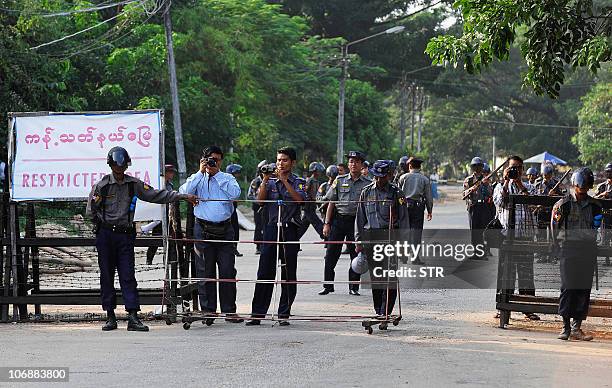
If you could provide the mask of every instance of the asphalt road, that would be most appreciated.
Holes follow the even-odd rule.
[[[149,322],[150,333],[127,332],[123,321],[115,332],[101,332],[99,323],[11,324],[0,326],[0,366],[50,366],[70,368],[70,386],[80,387],[149,386],[347,386],[400,385],[432,387],[455,386],[524,386],[543,387],[563,385],[586,387],[612,385],[612,340],[597,338],[592,342],[565,342],[555,339],[560,323],[556,316],[544,316],[540,323],[525,322],[519,314],[514,315],[509,330],[498,329],[494,314],[494,290],[402,290],[401,295],[403,319],[398,326],[368,335],[358,322],[294,322],[287,328],[264,322],[259,328],[220,321],[209,327],[195,322],[187,332],[178,324],[167,326],[162,322]],[[345,286],[337,286],[337,293],[318,297],[319,285],[300,285],[293,311],[297,314],[357,315],[372,314],[370,290],[363,290],[360,297],[349,296]],[[467,219],[463,203],[448,201],[436,207],[433,220],[427,227],[466,227]],[[299,260],[299,279],[318,279],[322,277],[323,246],[303,245]],[[253,277],[258,261],[251,246],[239,246],[246,256],[237,259],[239,277]],[[239,284],[238,311],[249,312],[253,285]],[[595,328],[605,337],[612,321],[601,320],[587,321],[586,328]],[[338,278],[347,279],[348,257],[343,256],[338,265]],[[42,385],[26,383],[1,384],[20,387]],[[317,240],[311,229],[304,240]]]

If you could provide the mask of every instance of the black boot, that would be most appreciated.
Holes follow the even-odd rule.
[[[105,331],[109,331],[117,329],[117,322],[114,310],[108,310],[107,313],[107,320],[105,324],[103,325],[102,330]]]
[[[570,318],[568,317],[563,317],[564,326],[563,329],[559,335],[558,334],[558,339],[564,340],[568,340],[570,336],[571,332],[571,325]]]
[[[149,330],[148,326],[144,325],[139,319],[136,310],[130,310],[128,316],[128,325],[127,330],[130,331],[140,331],[145,332],[149,331]]]
[[[585,333],[584,332],[581,328],[581,324],[582,320],[576,319],[574,319],[572,325],[570,338],[577,340],[586,341],[591,341],[593,338],[593,336]]]

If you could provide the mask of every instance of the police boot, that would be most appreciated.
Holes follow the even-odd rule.
[[[563,317],[564,325],[563,329],[559,335],[558,334],[558,339],[564,340],[568,340],[570,336],[572,330],[571,327],[570,319]]]
[[[105,324],[103,325],[102,330],[105,331],[109,331],[117,329],[117,322],[114,310],[108,310],[107,313],[107,320]]]
[[[571,333],[570,338],[572,339],[584,341],[591,341],[593,338],[593,336],[584,333],[581,329],[581,320],[574,319],[573,324],[571,329]]]
[[[145,332],[149,331],[149,328],[140,321],[137,315],[137,311],[135,310],[130,310],[128,316],[128,325],[127,330],[130,331],[140,331]]]

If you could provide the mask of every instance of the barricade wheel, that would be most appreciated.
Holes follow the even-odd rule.
[[[379,330],[387,330],[388,328],[388,323],[386,322],[384,322],[379,325]]]
[[[369,335],[371,335],[373,332],[373,330],[371,326],[368,326],[366,329]]]
[[[171,319],[166,319],[166,322],[165,320],[166,325],[172,325],[172,323],[173,323]]]
[[[206,318],[204,322],[206,326],[210,326],[214,323],[214,319],[210,318]]]
[[[185,330],[189,330],[191,326],[191,323],[187,322],[183,323],[183,329]]]

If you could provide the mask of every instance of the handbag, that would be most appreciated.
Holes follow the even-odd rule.
[[[492,220],[490,221],[483,232],[483,238],[488,248],[501,248],[503,241],[505,237],[502,232],[503,226],[497,216]]]

